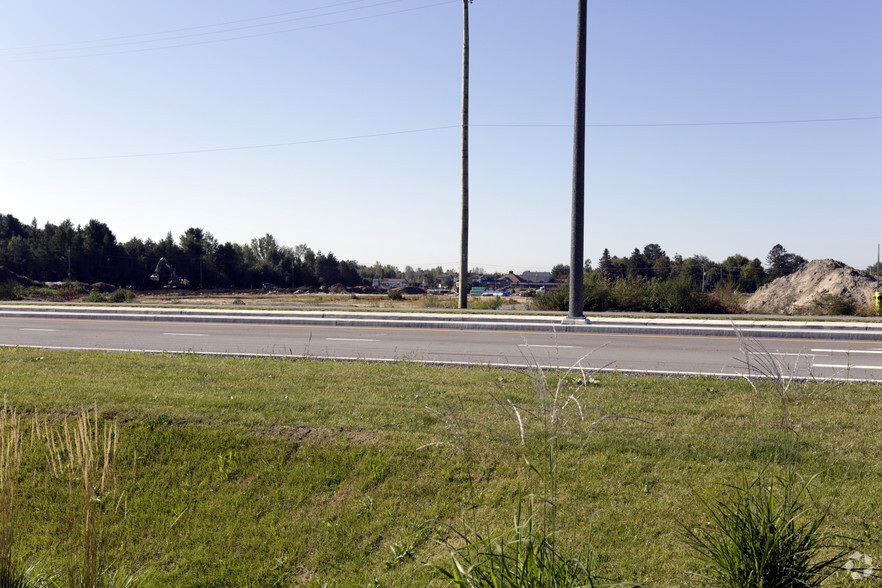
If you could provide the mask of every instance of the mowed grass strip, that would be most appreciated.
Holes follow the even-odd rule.
[[[120,443],[114,468],[116,483],[102,545],[104,562],[112,568],[138,572],[145,586],[375,586],[442,585],[424,562],[446,563],[447,551],[441,542],[455,537],[454,530],[476,530],[491,534],[510,531],[519,498],[548,487],[524,465],[524,454],[541,469],[542,457],[529,441],[541,432],[527,427],[527,445],[521,446],[518,428],[491,395],[523,404],[536,401],[534,383],[528,374],[509,370],[439,368],[406,363],[382,364],[65,352],[0,349],[0,394],[28,420],[34,412],[54,422],[96,405],[102,418],[120,422]],[[708,517],[696,504],[694,490],[732,483],[775,462],[781,450],[780,405],[771,388],[756,392],[744,381],[709,378],[668,379],[602,375],[580,391],[585,423],[568,409],[555,463],[558,482],[558,542],[575,556],[590,546],[599,557],[601,575],[662,586],[698,586],[696,559],[682,543],[681,525],[705,525]],[[836,389],[815,406],[795,406],[789,416],[796,433],[795,468],[806,477],[814,475],[813,496],[830,510],[830,527],[855,539],[855,548],[882,560],[882,399],[877,386],[852,384]],[[67,490],[49,478],[44,448],[26,444],[19,480],[20,530],[16,535],[18,556],[63,570],[79,555]],[[472,448],[468,462],[456,447],[425,444],[452,440],[444,424],[426,409],[459,416]],[[607,414],[642,420],[609,420],[590,426]],[[546,374],[553,387],[559,374]]]

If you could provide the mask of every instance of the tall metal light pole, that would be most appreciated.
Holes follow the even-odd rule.
[[[462,91],[462,149],[461,172],[461,243],[459,277],[460,282],[459,293],[459,309],[466,309],[468,305],[469,282],[468,275],[468,235],[469,215],[468,142],[469,120],[469,5],[473,0],[463,0],[463,63],[462,70],[463,74]]]
[[[573,177],[570,272],[569,281],[569,306],[568,321],[584,321],[583,293],[584,289],[583,261],[584,255],[584,191],[585,157],[586,105],[587,0],[578,0],[578,31],[575,106]]]

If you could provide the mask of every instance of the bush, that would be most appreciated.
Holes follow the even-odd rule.
[[[649,293],[649,288],[646,279],[641,277],[629,277],[625,278],[620,278],[612,282],[610,290],[610,307],[616,309],[634,311],[646,310],[646,306],[645,301]]]
[[[85,299],[86,302],[106,302],[108,297],[101,293],[96,289],[92,289],[88,294]]]
[[[471,300],[470,308],[481,310],[498,310],[504,303],[504,298],[497,296],[486,296]]]
[[[404,296],[403,295],[400,291],[394,290],[393,291],[389,291],[387,296],[391,300],[395,301],[400,300],[404,300]]]
[[[856,314],[857,310],[857,305],[854,300],[831,294],[826,291],[822,291],[812,302],[809,312],[820,315],[846,315],[851,316]]]
[[[0,300],[20,300],[23,296],[23,288],[18,282],[10,279],[0,283]]]
[[[130,290],[126,289],[118,289],[109,295],[109,301],[113,303],[129,302],[133,301],[135,297],[134,293]]]
[[[65,282],[57,291],[55,295],[58,300],[63,301],[69,301],[77,299],[83,294],[83,290],[81,286],[74,282]]]
[[[567,286],[561,286],[555,289],[541,293],[536,293],[533,299],[533,305],[537,310],[550,311],[566,311],[569,307],[569,291]]]

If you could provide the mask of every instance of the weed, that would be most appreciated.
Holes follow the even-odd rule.
[[[15,534],[17,527],[17,478],[21,462],[22,426],[20,417],[15,410],[9,410],[4,402],[3,412],[0,416],[0,586],[15,586],[14,580],[19,574],[14,550],[16,538]]]
[[[756,586],[818,586],[839,569],[836,564],[851,550],[832,546],[832,541],[840,541],[845,538],[825,530],[829,512],[821,507],[813,514],[807,513],[806,500],[811,500],[809,481],[805,481],[794,471],[794,431],[791,420],[793,406],[813,405],[842,383],[797,377],[801,356],[791,365],[765,348],[761,342],[743,337],[739,334],[748,373],[745,377],[755,392],[759,392],[757,381],[767,380],[774,387],[780,408],[780,433],[784,437],[780,452],[770,457],[770,469],[776,457],[783,465],[782,473],[775,475],[761,472],[752,479],[743,479],[738,486],[729,485],[727,495],[720,496],[705,490],[699,497],[699,504],[710,519],[706,526],[684,527],[685,542],[697,553],[711,579],[718,585],[731,588],[750,588]]]
[[[56,292],[56,298],[60,301],[69,301],[77,299],[83,294],[83,291],[79,284],[72,282],[65,282]]]
[[[700,504],[711,519],[706,526],[685,529],[685,542],[695,550],[706,567],[706,573],[717,585],[732,588],[750,588],[758,586],[818,586],[839,569],[838,563],[852,550],[841,547],[831,547],[832,542],[843,539],[824,530],[828,515],[822,510],[813,515],[806,512],[804,499],[809,497],[809,483],[800,481],[790,469],[783,476],[771,477],[761,474],[750,480],[744,479],[739,486],[730,486],[728,495],[721,496],[708,493],[699,497]]]
[[[516,454],[526,464],[530,488],[517,491],[514,533],[513,538],[495,537],[481,532],[474,514],[480,506],[471,465],[476,463],[468,425],[476,425],[504,438],[504,433],[458,412],[448,405],[448,412],[429,411],[446,424],[452,439],[447,445],[457,448],[466,460],[472,499],[470,510],[474,517],[469,529],[455,533],[464,547],[449,547],[451,564],[449,568],[434,566],[456,586],[595,586],[602,579],[593,572],[591,551],[587,548],[585,558],[568,558],[557,549],[556,536],[560,528],[558,517],[559,504],[558,487],[562,445],[573,442],[570,437],[574,432],[582,447],[599,424],[609,419],[630,417],[606,416],[587,425],[587,384],[595,385],[597,380],[582,367],[587,355],[564,373],[559,373],[551,380],[534,360],[529,371],[535,398],[534,403],[519,403],[502,393],[490,394],[498,410],[497,414],[514,426]]]
[[[56,478],[66,478],[71,504],[71,520],[79,522],[83,550],[81,563],[68,571],[70,585],[93,587],[105,585],[110,578],[111,572],[105,567],[102,556],[103,531],[107,518],[112,514],[115,479],[113,468],[118,447],[119,433],[118,424],[106,422],[99,426],[98,411],[96,406],[93,412],[82,409],[80,415],[70,424],[68,417],[63,420],[62,433],[35,420],[35,429],[46,441],[52,475]],[[112,586],[127,585],[114,580]]]

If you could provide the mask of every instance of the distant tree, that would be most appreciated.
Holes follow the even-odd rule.
[[[332,252],[323,255],[320,250],[316,255],[315,262],[315,274],[318,278],[320,284],[327,286],[331,286],[341,282],[341,275],[338,261]]]
[[[632,253],[627,262],[627,275],[632,278],[639,277],[651,277],[652,272],[651,267],[647,259],[638,248],[635,248]]]
[[[660,280],[666,280],[670,277],[672,270],[671,260],[665,255],[663,254],[652,261],[652,267],[653,275]]]
[[[800,256],[787,252],[785,248],[780,244],[776,244],[770,251],[766,259],[768,269],[767,274],[768,279],[773,280],[791,274],[807,261]]]
[[[760,260],[757,257],[742,266],[741,271],[736,287],[740,292],[749,293],[755,292],[764,282],[766,278],[765,271]]]
[[[667,257],[665,252],[658,244],[652,243],[646,245],[643,250],[643,255],[649,263],[651,265],[655,263],[655,261],[663,257]]]
[[[584,272],[588,273],[592,271],[592,260],[589,258],[585,258],[584,263]]]
[[[599,262],[598,269],[604,274],[609,274],[612,268],[612,262],[609,250],[605,248],[602,254]]]
[[[568,278],[570,270],[569,265],[565,264],[558,264],[552,267],[551,272],[552,279],[557,280],[564,280]]]
[[[741,276],[742,268],[749,263],[749,259],[742,255],[737,253],[726,258],[720,265],[724,281],[732,284],[733,286],[737,284]]]

